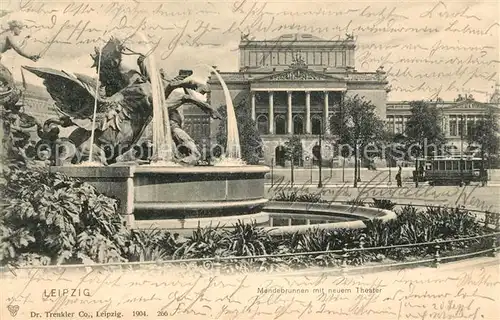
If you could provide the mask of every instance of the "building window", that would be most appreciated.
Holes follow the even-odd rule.
[[[293,91],[292,94],[292,105],[297,106],[305,106],[306,98],[306,93],[302,91]]]
[[[314,61],[315,65],[321,65],[322,61],[321,63],[321,52],[315,52],[314,55]]]
[[[257,128],[259,133],[264,135],[267,134],[268,134],[268,125],[269,125],[267,116],[265,115],[259,115],[257,118]]]
[[[256,92],[255,95],[256,104],[259,105],[269,105],[269,93],[267,92]]]
[[[321,116],[317,115],[311,118],[312,134],[320,134],[322,125],[322,121]]]
[[[257,52],[257,66],[263,65],[263,53],[261,52]]]
[[[281,115],[277,115],[275,118],[275,130],[276,134],[286,134],[287,132],[287,124],[285,116]]]
[[[407,123],[410,117],[408,116],[404,116],[402,117],[403,119],[402,130],[401,130],[403,134],[406,131]]]
[[[304,132],[304,120],[302,116],[300,115],[295,115],[293,118],[293,133],[296,134],[303,134]]]
[[[460,136],[464,135],[465,131],[464,128],[465,130],[465,122],[463,118],[462,117],[458,117],[458,136]]]
[[[263,55],[262,61],[262,65],[265,66],[269,65],[270,55],[270,53],[266,52],[264,52]]]
[[[334,114],[329,117],[329,125],[330,133],[332,133],[336,132],[335,129],[336,119],[340,119],[338,111],[334,111]]]
[[[278,55],[278,64],[280,65],[284,65],[286,64],[285,53],[286,52],[279,52]]]
[[[276,165],[281,166],[285,166],[285,159],[286,161],[285,155],[286,157],[286,151],[285,147],[280,145],[275,148],[275,157]]]
[[[333,51],[331,51],[327,54],[329,54],[329,65],[332,66],[336,66],[335,57],[335,52]]]
[[[403,117],[399,116],[397,116],[395,122],[395,134],[403,134]]]
[[[274,105],[281,106],[286,106],[288,102],[287,92],[283,91],[277,91],[273,93],[275,94],[274,95],[273,99]]]
[[[321,61],[322,65],[327,66],[329,65],[328,60],[328,52],[323,51],[322,53],[321,51]]]
[[[336,66],[342,66],[342,52],[338,51],[336,53]]]
[[[249,65],[253,67],[257,65],[257,54],[254,52],[250,52],[250,60]]]
[[[390,132],[394,133],[394,132],[393,124],[394,116],[390,115],[386,117],[386,130]]]
[[[244,66],[250,66],[251,62],[250,61],[250,52],[246,50],[244,52]]]
[[[466,135],[472,133],[474,129],[474,120],[469,118],[467,120],[466,134],[465,132]]]
[[[311,92],[310,93],[310,102],[311,106],[323,106],[324,104],[325,99],[324,98],[325,96],[323,92],[313,91]]]
[[[452,136],[457,136],[457,120],[456,116],[450,116],[449,125],[449,135]]]
[[[278,57],[277,52],[273,52],[275,51],[271,52],[271,64],[273,65],[277,65],[278,63]]]
[[[307,64],[309,65],[313,65],[314,63],[314,61],[313,52],[309,52],[305,53],[307,54]]]

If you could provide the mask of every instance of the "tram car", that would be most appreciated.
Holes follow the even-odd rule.
[[[413,173],[413,181],[423,182],[427,182],[431,185],[467,185],[473,182],[487,181],[487,173],[486,166],[481,170],[484,161],[480,158],[470,157],[433,157],[435,158],[419,159],[416,162],[416,167]]]

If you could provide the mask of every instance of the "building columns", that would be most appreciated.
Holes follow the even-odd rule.
[[[311,118],[310,99],[310,92],[308,91],[305,92],[306,102],[305,100],[306,108],[305,120],[306,122],[306,134],[311,134]]]
[[[273,92],[271,91],[269,91],[269,109],[268,113],[269,129],[269,134],[274,134],[274,105]]]
[[[255,92],[253,91],[251,91],[251,116],[252,120],[256,121],[256,114],[255,97]]]
[[[287,102],[288,100],[287,109],[287,120],[288,130],[288,134],[293,134],[293,127],[292,108],[292,93],[291,91],[287,91]]]
[[[463,129],[462,127],[463,136],[466,136],[468,131],[467,119],[467,115],[462,115],[463,123],[462,125]]]
[[[325,134],[330,134],[329,114],[329,93],[328,91],[324,91],[324,113],[323,111],[324,116],[323,125],[324,129],[322,127],[321,130],[324,130],[324,135]]]

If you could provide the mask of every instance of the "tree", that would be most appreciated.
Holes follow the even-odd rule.
[[[498,154],[500,147],[500,137],[499,139],[500,132],[499,119],[498,114],[493,108],[489,108],[482,118],[475,122],[473,126],[468,131],[467,136],[467,140],[469,144],[478,144],[483,152],[488,155],[493,155]]]
[[[500,130],[498,114],[492,106],[481,119],[474,123],[474,125],[467,131],[467,138],[468,144],[477,144],[480,148],[481,159],[485,159],[486,155],[488,158],[488,163],[494,157],[498,155],[500,147]],[[481,176],[485,178],[484,171],[484,160],[481,166]]]
[[[385,159],[388,166],[393,167],[397,165],[398,160],[404,159],[405,153],[404,147],[405,139],[404,135],[395,133],[391,130],[383,130],[381,140],[382,145],[381,147],[383,152],[382,153]]]
[[[406,124],[405,131],[404,131],[407,142],[407,150],[409,154],[415,157],[426,156],[430,154],[438,154],[438,150],[442,150],[442,146],[446,145],[446,140],[440,124],[441,122],[441,118],[439,110],[434,106],[430,105],[424,101],[414,101],[410,103],[411,115]]]
[[[256,126],[256,122],[251,117],[246,100],[243,100],[236,106],[235,111],[238,128],[240,142],[241,154],[242,159],[248,164],[258,164],[263,152],[262,148],[263,144],[262,140]],[[220,121],[219,127],[216,136],[217,143],[225,148],[227,143],[227,107],[223,105],[218,108],[218,111],[222,116],[224,120]]]
[[[411,113],[410,119],[406,122],[405,134],[407,141],[407,154],[416,158],[416,159],[422,156],[426,157],[430,154],[436,155],[440,154],[439,150],[446,144],[446,140],[444,134],[440,125],[441,119],[439,111],[436,107],[430,105],[424,101],[414,101],[410,103]],[[415,177],[416,177],[415,184],[418,188],[418,178],[422,173],[421,168],[416,168]]]
[[[378,148],[374,148],[371,154],[367,153],[369,146],[373,146],[382,140],[384,127],[384,123],[375,113],[375,107],[371,102],[366,100],[358,95],[351,97],[346,97],[341,107],[340,114],[333,128],[334,134],[338,136],[338,141],[341,146],[349,146],[349,156],[354,149],[355,161],[355,172],[354,187],[357,187],[357,183],[359,178],[359,174],[358,161],[360,149],[366,151],[362,153],[363,157],[370,158],[381,153]],[[346,149],[342,147],[342,154],[346,156]]]
[[[300,137],[295,135],[289,138],[289,140],[285,142],[285,159],[289,161],[293,160],[293,164],[298,165],[300,165],[302,161],[302,157],[303,153],[302,143]]]

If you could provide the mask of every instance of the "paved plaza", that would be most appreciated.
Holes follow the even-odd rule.
[[[291,169],[284,169],[274,170],[275,176],[271,184],[271,179],[267,179],[266,190],[269,198],[280,193],[294,190],[300,193],[307,193],[320,194],[323,199],[331,201],[343,201],[355,199],[372,202],[372,198],[383,199],[388,199],[400,204],[457,206],[462,204],[468,208],[484,211],[486,210],[500,212],[500,182],[498,170],[494,171],[486,188],[476,184],[465,187],[453,186],[432,186],[422,183],[417,188],[411,180],[411,169],[403,169],[403,187],[397,189],[394,177],[396,170],[392,172],[391,180],[387,169],[374,171],[362,169],[361,180],[358,184],[358,188],[353,188],[353,179],[354,173],[352,169],[346,169],[344,175],[344,183],[342,179],[342,170],[336,169],[331,170],[328,168],[322,171],[322,187],[318,189],[318,170],[302,169],[294,170],[294,181],[292,185],[290,178]]]

